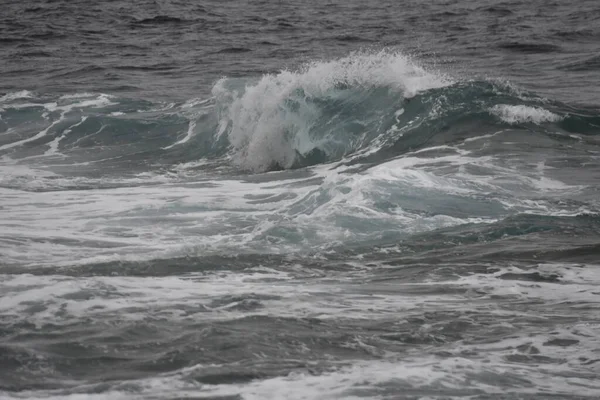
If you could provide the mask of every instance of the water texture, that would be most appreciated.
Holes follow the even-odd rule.
[[[600,5],[595,2],[376,1],[372,2],[158,1],[4,1],[0,6],[0,296],[0,398],[17,399],[597,399],[600,394]]]

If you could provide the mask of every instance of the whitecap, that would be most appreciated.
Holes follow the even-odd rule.
[[[227,127],[228,137],[233,149],[235,161],[242,167],[256,171],[263,171],[275,165],[287,168],[291,167],[298,153],[304,154],[319,146],[316,140],[323,142],[326,138],[311,138],[309,134],[311,129],[322,115],[322,110],[310,99],[337,99],[347,89],[367,92],[381,87],[397,93],[398,97],[409,98],[425,90],[444,87],[452,84],[451,78],[425,70],[405,54],[383,51],[378,53],[356,53],[344,58],[325,62],[313,61],[296,71],[283,70],[277,74],[265,74],[258,82],[241,87],[234,87],[235,81],[224,78],[215,85],[212,92],[218,104],[223,104],[220,127]]]
[[[541,124],[547,122],[557,122],[562,120],[562,117],[543,108],[523,105],[511,105],[501,104],[490,108],[489,112],[498,117],[503,121],[510,124],[528,123]]]

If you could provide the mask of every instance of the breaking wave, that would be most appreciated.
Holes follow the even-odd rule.
[[[50,98],[26,91],[5,94],[0,99],[0,154],[15,159],[27,157],[88,162],[100,160],[136,170],[158,165],[167,167],[202,160],[216,160],[235,168],[257,172],[300,167],[343,160],[351,162],[377,162],[432,145],[441,145],[493,133],[504,127],[524,125],[543,130],[544,125],[551,124],[554,132],[594,134],[600,122],[598,110],[586,110],[551,101],[523,91],[508,84],[491,81],[464,81],[423,67],[410,57],[400,53],[383,51],[376,53],[358,53],[332,61],[313,61],[296,70],[286,70],[256,78],[223,78],[214,85],[211,98],[194,99],[178,104],[172,103],[156,104],[140,100],[119,98],[103,94],[83,93]]]

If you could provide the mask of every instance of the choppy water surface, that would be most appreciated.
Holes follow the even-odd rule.
[[[600,7],[594,2],[402,2],[218,2],[8,2],[0,16],[0,117],[0,397],[10,399],[450,399],[596,399],[600,394],[600,79]]]

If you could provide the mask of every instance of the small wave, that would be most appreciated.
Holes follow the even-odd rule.
[[[572,62],[558,68],[567,71],[596,71],[600,70],[600,55],[596,55],[589,58],[583,60]]]
[[[159,15],[150,18],[146,18],[139,20],[138,20],[134,23],[139,24],[155,24],[176,23],[181,23],[186,21],[182,19],[177,17],[173,17],[165,15]]]
[[[88,98],[110,98],[114,97],[114,96],[107,94],[102,94],[86,92],[82,92],[80,93],[66,94],[61,96],[60,99],[63,100],[77,99]]]
[[[42,31],[29,34],[28,36],[29,38],[40,39],[56,39],[65,38],[68,36],[67,35],[61,32],[56,32],[55,30],[51,30],[52,29],[57,29],[58,31],[58,28],[50,28],[50,30],[47,30]]]
[[[61,70],[52,76],[55,78],[68,77],[79,77],[97,73],[101,71],[105,71],[107,69],[101,66],[93,65],[89,65],[85,66],[67,70]]]
[[[483,9],[483,11],[494,14],[505,16],[513,14],[513,11],[508,8],[500,6],[491,6]]]
[[[583,38],[591,38],[598,35],[597,33],[590,29],[584,29],[578,28],[573,30],[560,30],[556,31],[553,35],[562,39],[573,40],[580,40]]]
[[[20,90],[22,91],[12,92],[8,93],[0,97],[0,103],[20,99],[33,97],[33,93],[27,90]]]
[[[32,58],[43,58],[52,57],[55,55],[51,52],[38,50],[33,50],[35,51],[27,51],[19,52],[17,53],[17,57],[22,57],[27,58],[31,57]]]
[[[145,65],[117,65],[112,68],[117,70],[128,71],[169,71],[175,69],[176,67],[175,65],[167,63],[155,63],[157,64]]]
[[[340,35],[333,38],[337,41],[344,42],[373,42],[374,40],[364,37],[353,35]]]
[[[0,37],[0,43],[20,43],[27,42],[30,40],[25,38],[19,37],[8,37],[4,36],[6,37]]]
[[[26,13],[42,11],[46,10],[42,7],[35,6],[33,7],[28,7],[24,9],[24,12]]]
[[[512,42],[510,43],[505,43],[498,45],[499,48],[511,51],[523,53],[546,53],[557,52],[561,50],[560,46],[550,44],[538,43],[526,43]]]
[[[547,122],[557,122],[564,118],[560,116],[542,108],[522,105],[512,105],[500,104],[489,109],[490,113],[498,117],[503,121],[510,124],[529,123],[539,124]]]
[[[215,52],[217,54],[234,54],[250,52],[253,50],[251,48],[241,47],[228,47],[222,49]]]

